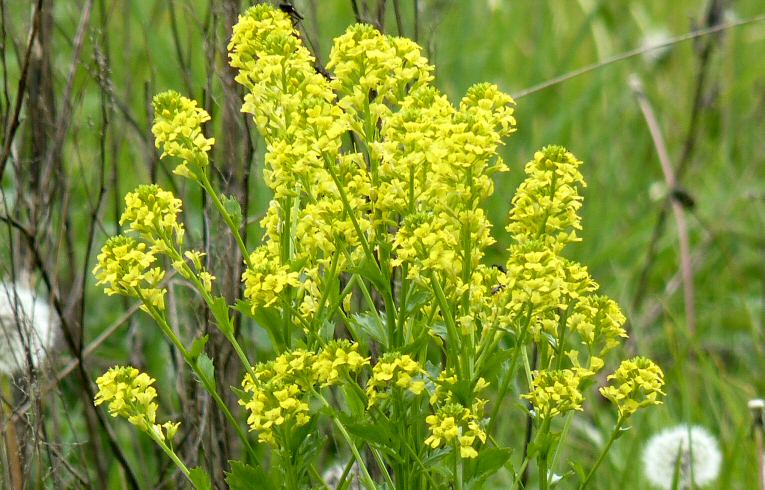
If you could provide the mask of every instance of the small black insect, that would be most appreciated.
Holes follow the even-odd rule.
[[[281,11],[289,15],[293,24],[295,25],[301,22],[304,18],[295,8],[292,4],[283,2],[278,5],[278,7]]]
[[[696,203],[695,199],[691,196],[689,192],[679,187],[675,187],[671,192],[672,198],[678,202],[683,208],[688,209],[692,209],[695,207]]]

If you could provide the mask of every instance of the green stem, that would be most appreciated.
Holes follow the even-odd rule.
[[[586,488],[589,482],[599,467],[602,463],[621,430],[621,428],[625,420],[623,417],[620,417],[606,445],[588,474],[579,487],[579,490]]]
[[[314,479],[318,481],[322,488],[326,490],[332,490],[330,486],[326,483],[313,464],[309,464],[309,472]]]
[[[453,450],[454,460],[454,468],[453,472],[455,487],[456,490],[462,490],[463,486],[463,470],[462,463],[460,455],[460,450],[459,443],[455,443]]]
[[[446,297],[435,272],[431,272],[431,284],[446,324],[448,341],[448,347],[450,351],[460,348],[459,333],[450,309],[448,301]],[[463,364],[464,360],[457,352],[455,356],[451,356],[453,361],[456,356],[456,360],[459,373],[462,379],[468,379]]]
[[[254,463],[257,467],[261,467],[259,460],[246,435],[229,409],[217,392],[216,387],[208,381],[206,376],[202,373],[197,364],[190,354],[177,337],[161,312],[154,307],[149,305],[138,291],[138,296],[142,299],[149,313],[169,340],[179,351],[186,362],[202,383],[204,388],[208,392],[233,428],[234,428],[242,442],[247,449]]]
[[[494,430],[501,405],[509,387],[510,382],[514,379],[516,366],[521,350],[525,350],[525,341],[531,320],[532,308],[530,304],[527,308],[528,313],[525,324],[520,333],[507,374],[504,378],[501,384],[497,399],[492,411],[488,428],[487,433],[492,434]]]
[[[371,490],[376,490],[377,488],[367,469],[363,459],[360,454],[355,444],[344,426],[337,416],[334,409],[322,395],[311,386],[311,390],[329,411],[333,422],[341,433],[348,444],[353,455],[360,467],[365,486]]]
[[[290,263],[291,257],[291,233],[292,229],[291,218],[292,205],[290,197],[286,197],[283,204],[284,220],[282,232],[282,236],[280,236],[280,260],[282,265],[286,265]],[[282,319],[283,337],[285,340],[286,348],[290,349],[291,345],[292,287],[288,285],[284,290],[282,294],[286,299],[282,314]]]
[[[339,262],[339,257],[341,250],[339,246],[336,246],[336,249],[331,259],[329,275],[324,277],[330,278],[329,281],[325,286],[319,305],[319,307],[315,316],[318,322],[318,326],[320,327],[323,321],[322,317],[325,307],[326,302],[329,296],[330,291],[333,286],[336,279],[338,262]]]
[[[517,473],[516,474],[513,484],[511,488],[513,489],[517,488],[524,473],[528,464],[529,460],[525,459],[522,463]]]
[[[362,231],[351,206],[344,188],[337,175],[329,158],[324,155],[323,154],[326,165],[326,167],[337,188],[345,211],[351,220],[352,224],[361,244],[363,250],[368,260],[376,266],[376,271],[382,278],[382,273],[378,265],[372,252],[366,237]]]
[[[396,487],[386,467],[383,459],[378,450],[374,448],[370,448],[374,458],[378,465],[390,489],[396,488]]]
[[[165,453],[181,471],[184,475],[187,478],[194,488],[201,490],[190,477],[190,472],[186,466],[178,457],[174,451],[155,433],[150,429],[146,431],[151,438],[158,444]]]
[[[556,447],[550,465],[550,469],[554,471],[556,464],[565,440],[572,421],[573,420],[574,412],[570,411],[566,416],[563,428],[557,442]]]
[[[212,186],[206,174],[206,172],[202,171],[199,176],[199,180],[203,187],[210,197],[214,205],[223,218],[233,235],[243,257],[244,262],[248,267],[252,267],[248,251],[245,245],[238,228],[233,221],[230,215],[221,202],[219,197]]]
[[[168,248],[168,254],[173,262],[179,264],[183,269],[178,271],[192,283],[207,305],[210,310],[213,310],[215,301],[211,294],[207,290],[195,272],[188,266],[180,252],[174,248],[173,243],[165,239],[165,243]],[[233,347],[240,361],[249,375],[255,380],[254,371],[246,355],[238,342],[234,336],[234,329],[230,318],[227,313],[225,321],[226,325],[217,325],[220,331]],[[217,316],[215,320],[219,321]]]
[[[539,479],[539,490],[547,490],[549,487],[549,474],[547,460],[548,456],[546,452],[540,455],[538,459]]]

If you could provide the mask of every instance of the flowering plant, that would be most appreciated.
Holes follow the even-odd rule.
[[[355,465],[366,488],[477,488],[503,467],[519,482],[530,460],[537,463],[540,489],[549,487],[564,438],[560,430],[583,405],[588,387],[605,365],[605,355],[625,338],[624,317],[615,302],[601,294],[584,266],[564,257],[565,246],[579,240],[582,178],[579,159],[559,146],[543,147],[526,166],[526,178],[513,199],[507,229],[513,236],[504,268],[485,264],[486,249],[495,243],[482,203],[494,192],[493,175],[508,170],[497,149],[516,128],[513,99],[488,82],[472,86],[456,108],[432,84],[433,70],[414,41],[385,35],[368,25],[354,25],[334,41],[326,76],[314,67],[315,59],[303,45],[288,15],[264,3],[243,13],[229,43],[230,60],[246,93],[242,110],[251,115],[266,144],[264,181],[274,194],[261,223],[264,239],[252,250],[241,236],[242,214],[235,201],[221,196],[210,182],[208,154],[215,142],[202,131],[210,116],[194,102],[173,91],[156,95],[153,133],[163,156],[177,159],[175,174],[201,186],[228,226],[244,258],[243,297],[231,306],[218,291],[199,251],[185,249],[181,200],[156,185],[144,185],[128,195],[121,222],[130,231],[106,241],[93,274],[109,293],[136,297],[182,356],[242,440],[245,455],[231,466],[230,486],[245,474],[256,475],[265,487],[281,480],[288,489],[325,485],[315,464],[317,453],[328,450],[324,437],[330,422],[349,450],[344,478]],[[204,337],[189,344],[176,334],[165,311],[162,258],[195,289],[241,361],[243,381],[237,392],[244,415],[238,419],[219,393]],[[203,470],[184,467],[168,442],[183,426],[155,423],[156,393],[148,376],[122,366],[99,378],[98,404],[110,400],[110,413],[124,416],[156,440],[198,489],[211,484]],[[618,405],[615,437],[636,409],[661,402],[662,370],[645,358],[623,362],[601,394]],[[534,436],[520,461],[512,460],[508,442],[496,431],[502,408],[511,400],[529,402],[523,410],[533,423]],[[234,329],[234,310],[249,317],[269,334],[273,359],[252,365],[239,339],[249,331]],[[580,484],[587,485],[602,456]],[[243,419],[255,436],[251,437],[241,427]]]

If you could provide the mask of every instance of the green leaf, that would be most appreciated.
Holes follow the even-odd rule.
[[[408,317],[416,313],[420,308],[431,300],[433,295],[430,290],[422,289],[417,289],[410,292],[407,296],[406,309],[406,313]]]
[[[350,320],[361,329],[361,331],[379,343],[385,346],[388,346],[388,339],[387,330],[378,317],[378,316],[371,312],[367,312],[362,314],[355,314],[351,316]]]
[[[382,446],[390,446],[392,440],[395,435],[395,431],[391,425],[382,423],[376,423],[361,421],[357,418],[351,417],[344,414],[338,414],[340,420],[350,434],[368,442],[375,443]]]
[[[341,389],[345,396],[346,404],[352,415],[357,416],[361,416],[364,414],[366,407],[366,400],[362,400],[359,394],[348,385],[342,385]]]
[[[487,378],[489,378],[499,374],[509,369],[509,365],[505,370],[502,365],[512,358],[513,354],[513,349],[496,349],[488,355],[478,375]]]
[[[446,340],[447,336],[447,330],[446,325],[442,322],[438,322],[431,325],[430,330],[430,334],[443,340]]]
[[[502,468],[507,462],[511,456],[512,452],[511,448],[487,448],[481,450],[475,461],[476,466],[475,475],[469,482],[468,488],[481,488],[484,481]]]
[[[253,467],[240,461],[233,460],[229,462],[231,471],[226,473],[225,480],[231,490],[249,490],[253,488],[257,488],[267,490],[276,488],[270,479],[262,469]]]
[[[190,351],[191,359],[196,360],[204,350],[204,348],[208,340],[208,335],[204,335],[204,336],[196,338],[193,342]]]
[[[203,352],[196,360],[198,371],[197,375],[201,378],[203,385],[208,386],[215,390],[214,366],[212,359]]]
[[[331,340],[334,336],[335,328],[335,324],[329,321],[325,320],[319,330],[320,339],[321,337],[325,342]]]
[[[242,299],[238,299],[232,309],[250,318],[255,318],[253,314],[250,302]]]
[[[210,307],[211,312],[222,332],[227,336],[233,335],[233,326],[228,313],[229,307],[224,297],[215,297],[212,304]]]
[[[211,490],[211,481],[209,476],[203,468],[199,467],[195,467],[189,471],[189,475],[188,476],[195,488],[199,490]]]
[[[233,386],[229,387],[233,393],[236,394],[239,399],[246,403],[247,402],[252,398],[252,393],[243,390]]]
[[[258,325],[266,330],[275,346],[284,346],[284,341],[281,330],[282,320],[280,313],[277,309],[269,307],[259,307],[253,313],[251,309],[248,314],[254,319]]]
[[[238,230],[240,228],[243,221],[243,217],[241,209],[239,202],[235,197],[231,196],[224,196],[222,202],[224,209],[231,219],[235,228]]]
[[[432,471],[434,471],[444,476],[450,475],[450,468],[448,468],[446,456],[450,454],[453,450],[451,449],[444,448],[437,450],[423,460],[423,464]]]
[[[416,357],[420,350],[426,346],[431,337],[430,336],[427,329],[423,329],[421,334],[412,342],[404,346],[401,350],[401,354],[408,354],[412,355]]]
[[[381,273],[376,262],[370,261],[368,257],[364,257],[364,258],[359,265],[351,270],[360,276],[372,282],[372,284],[380,291],[385,291],[390,285],[386,285]]]
[[[631,426],[628,426],[624,427],[620,427],[618,432],[615,437],[615,441],[616,440],[620,438],[627,432],[631,430]]]

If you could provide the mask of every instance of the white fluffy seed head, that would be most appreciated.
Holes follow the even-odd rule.
[[[0,282],[0,373],[10,376],[27,368],[29,359],[34,367],[40,367],[54,341],[57,322],[55,315],[51,313],[50,309],[46,301],[39,297],[34,292],[19,284]]]
[[[332,466],[325,471],[322,476],[323,480],[330,488],[335,489],[339,488],[342,476],[344,472],[345,465],[339,463]],[[346,487],[350,490],[361,490],[363,487],[361,483],[361,473],[360,468],[356,462],[352,466],[350,471],[345,480],[350,482],[350,486]]]
[[[752,411],[762,410],[765,409],[765,400],[761,399],[753,399],[748,401],[748,408]]]
[[[643,453],[643,465],[646,478],[655,486],[662,489],[672,489],[675,475],[676,467],[678,472],[678,488],[683,489],[691,488],[691,480],[695,486],[703,486],[714,482],[719,475],[722,458],[716,438],[705,429],[698,426],[691,426],[683,424],[673,428],[667,429],[651,437],[645,445]]]

